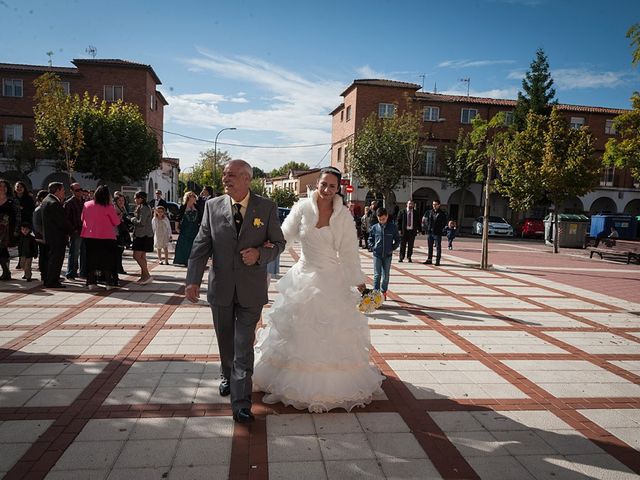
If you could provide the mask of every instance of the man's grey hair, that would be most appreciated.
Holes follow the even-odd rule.
[[[64,188],[64,184],[60,182],[52,182],[48,184],[48,193],[53,194]]]
[[[241,166],[245,172],[249,177],[251,180],[253,177],[253,167],[247,162],[241,159],[234,159],[229,162],[229,163],[234,162]]]

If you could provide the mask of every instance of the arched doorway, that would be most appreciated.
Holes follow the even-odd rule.
[[[434,200],[440,200],[439,196],[433,189],[426,187],[422,187],[415,191],[412,196],[415,206],[416,210],[422,217],[427,210],[431,209],[431,205]]]
[[[575,196],[564,201],[559,210],[560,213],[580,214],[584,212],[584,207],[581,200]]]
[[[613,213],[617,213],[617,208],[616,204],[612,198],[606,197],[600,197],[593,202],[589,210],[589,213],[594,214],[601,212]]]
[[[456,190],[449,198],[447,207],[449,218],[457,221],[475,217],[475,213],[474,211],[477,205],[475,196],[470,190],[465,190],[464,199],[464,214],[462,218],[459,218],[461,199],[462,201],[462,195],[463,189]]]
[[[635,199],[627,203],[627,204],[624,208],[623,212],[629,214],[633,216],[640,216],[640,199]]]

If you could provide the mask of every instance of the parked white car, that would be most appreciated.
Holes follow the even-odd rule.
[[[488,234],[491,236],[501,236],[514,237],[514,229],[504,218],[490,215],[488,227],[489,229]],[[483,216],[476,218],[473,223],[473,234],[482,235],[483,227]]]

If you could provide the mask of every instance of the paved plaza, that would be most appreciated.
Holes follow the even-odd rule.
[[[219,356],[204,284],[200,305],[182,301],[185,268],[152,264],[153,284],[136,286],[137,276],[126,276],[122,289],[89,293],[80,282],[67,282],[65,290],[42,290],[37,282],[11,281],[0,284],[0,477],[8,479],[248,479],[337,480],[360,479],[640,479],[640,266],[589,258],[581,250],[564,250],[556,256],[538,242],[491,239],[490,272],[474,268],[480,257],[479,239],[459,238],[453,251],[445,251],[441,267],[425,266],[424,237],[419,237],[413,263],[393,263],[388,302],[369,317],[372,345],[371,359],[387,377],[379,394],[369,406],[348,413],[310,414],[280,405],[261,404],[262,394],[254,394],[255,423],[248,426],[233,423],[228,397],[218,396]],[[283,274],[298,257],[299,245],[289,245],[280,262]],[[362,250],[363,271],[372,277],[372,254]],[[139,267],[127,256],[124,269],[136,273]],[[270,293],[271,302],[277,296],[273,278]]]

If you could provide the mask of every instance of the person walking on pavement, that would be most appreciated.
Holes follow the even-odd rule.
[[[153,210],[157,207],[160,206],[164,207],[166,212],[167,211],[168,211],[167,201],[162,198],[162,191],[160,190],[156,190],[155,193],[155,198],[148,202],[148,206]]]
[[[185,297],[192,302],[198,302],[201,281],[208,259],[213,259],[209,274],[207,298],[212,310],[214,325],[220,351],[222,380],[219,386],[220,396],[230,395],[234,421],[247,424],[255,419],[251,411],[252,379],[254,364],[254,349],[255,329],[262,313],[263,307],[268,301],[267,264],[275,259],[283,250],[285,242],[277,214],[278,210],[275,202],[253,194],[249,189],[253,173],[251,165],[242,160],[232,160],[224,166],[222,181],[226,195],[219,196],[206,202],[201,225],[190,253],[186,280]]]
[[[397,225],[401,237],[400,248],[399,262],[403,262],[406,254],[409,263],[412,263],[412,255],[414,246],[415,238],[420,228],[419,222],[420,222],[419,218],[415,210],[413,201],[409,200],[407,203],[406,209],[403,209],[398,215]]]
[[[447,224],[447,216],[445,212],[440,209],[440,200],[434,200],[432,203],[432,209],[427,211],[423,217],[422,222],[422,227],[424,232],[427,236],[428,256],[427,260],[422,263],[428,265],[432,264],[434,244],[436,249],[436,254],[435,265],[439,266],[440,264],[442,247],[441,246],[443,232]]]
[[[72,196],[64,202],[64,209],[68,220],[73,230],[70,235],[68,257],[66,276],[67,279],[75,279],[78,275],[79,264],[80,266],[80,277],[86,277],[86,273],[84,264],[85,260],[81,254],[83,241],[81,235],[83,224],[81,217],[84,203],[83,196],[83,191],[79,183],[73,183],[70,187],[72,192]]]
[[[44,285],[47,288],[66,288],[60,281],[60,274],[62,269],[68,237],[72,229],[64,210],[63,203],[65,196],[65,188],[63,184],[59,182],[51,182],[48,186],[48,194],[43,201],[41,206],[42,210],[43,232],[44,241],[48,250],[48,262],[46,275]]]

